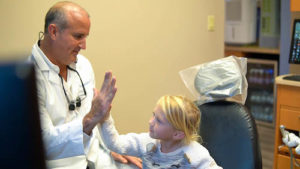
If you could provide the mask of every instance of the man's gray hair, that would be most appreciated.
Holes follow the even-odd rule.
[[[44,32],[45,34],[48,33],[48,26],[53,23],[54,23],[61,29],[59,30],[64,30],[67,26],[67,18],[64,9],[60,7],[53,7],[51,8],[50,8],[46,15],[45,20]]]
[[[45,19],[44,33],[48,33],[48,29],[49,25],[53,23],[57,25],[60,30],[61,31],[67,28],[68,24],[68,19],[66,10],[67,10],[68,6],[71,6],[81,10],[85,12],[88,16],[89,18],[89,15],[87,11],[79,5],[73,2],[67,1],[61,1],[52,6],[47,13]]]

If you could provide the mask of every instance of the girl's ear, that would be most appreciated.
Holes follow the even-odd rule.
[[[178,140],[183,140],[185,137],[185,135],[183,131],[176,130],[173,135],[173,137],[174,139],[180,141]]]

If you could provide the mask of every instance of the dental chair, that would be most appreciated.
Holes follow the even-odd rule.
[[[262,169],[262,160],[260,148],[258,140],[258,135],[256,125],[254,120],[251,115],[243,105],[235,102],[225,101],[217,101],[213,102],[207,103],[198,106],[202,114],[199,133],[203,140],[202,145],[207,148],[211,155],[215,160],[217,164],[223,167],[223,169]]]
[[[215,160],[217,164],[225,169],[262,169],[262,160],[260,148],[258,140],[258,135],[256,125],[254,119],[243,104],[245,103],[247,96],[248,85],[246,77],[247,67],[247,58],[230,56],[224,58],[190,67],[179,72],[180,75],[185,85],[196,98],[196,103],[202,113],[200,125],[199,133],[202,138],[202,145],[207,148],[210,154]]]

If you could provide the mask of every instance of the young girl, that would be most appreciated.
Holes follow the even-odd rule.
[[[196,141],[201,137],[197,134],[201,115],[199,110],[194,103],[185,97],[181,96],[164,96],[159,99],[149,122],[149,133],[135,134],[137,133],[131,133],[124,135],[119,135],[115,128],[112,118],[105,120],[99,128],[104,142],[109,149],[118,153],[136,156],[142,158],[143,164],[143,169],[171,169],[175,168],[186,169],[222,169],[215,162],[206,149]]]

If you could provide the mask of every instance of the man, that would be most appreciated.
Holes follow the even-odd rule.
[[[107,150],[101,144],[101,138],[96,126],[103,117],[100,115],[110,110],[112,101],[117,90],[115,86],[116,79],[113,77],[111,72],[107,72],[102,86],[101,90],[94,89],[95,85],[94,73],[90,63],[85,57],[79,54],[80,50],[86,48],[86,39],[89,34],[90,26],[90,21],[88,13],[80,6],[71,2],[59,2],[49,9],[45,19],[44,38],[39,40],[33,47],[30,59],[36,66],[38,88],[38,92],[42,131],[46,153],[47,164],[49,168],[73,168],[84,169],[88,167],[97,169],[104,168],[114,168],[114,163]],[[135,163],[141,169],[140,160],[133,157],[123,157],[112,152],[113,156],[119,159]]]

